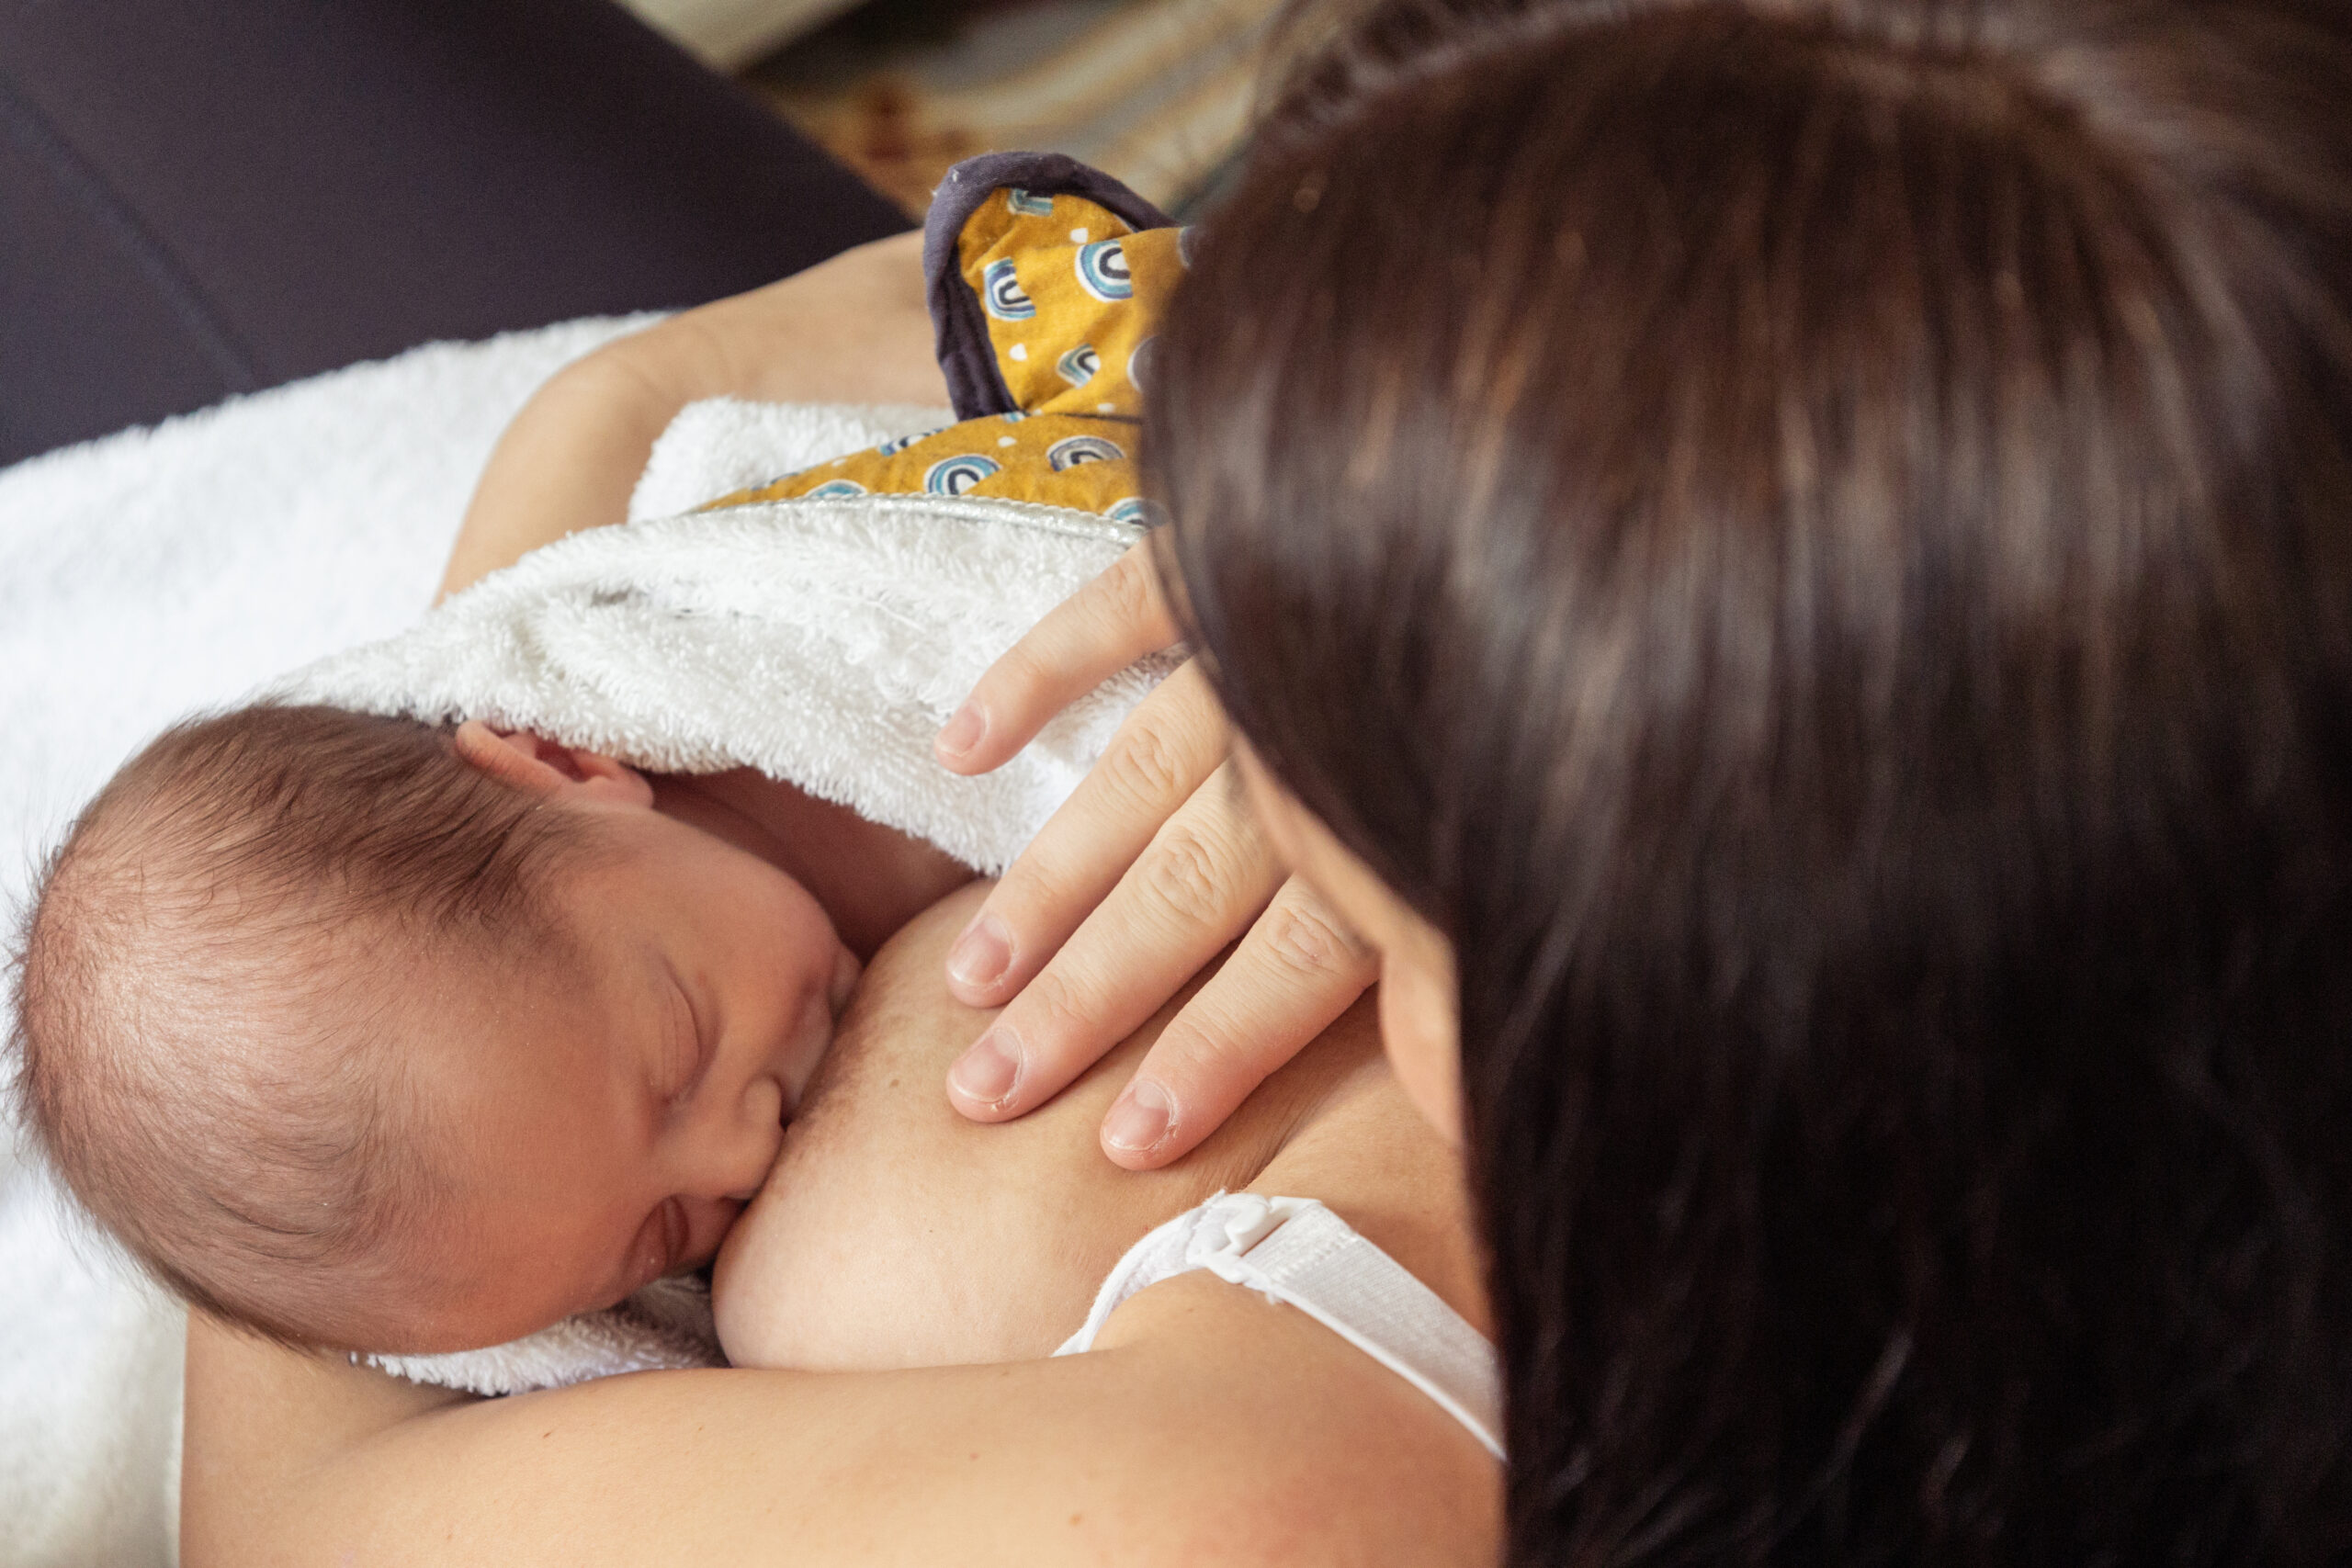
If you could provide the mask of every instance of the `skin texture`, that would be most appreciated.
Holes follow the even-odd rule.
[[[1071,1132],[1100,1112],[1081,1097],[1117,1085],[1115,1062],[1052,1121],[1010,1131],[958,1124],[930,1086],[985,1020],[939,993],[937,968],[983,889],[974,887],[923,916],[876,957],[816,1094],[811,1134],[785,1161],[810,1189],[807,1212],[774,1211],[811,1247],[864,1234],[873,1266],[821,1298],[797,1282],[836,1364],[888,1361],[906,1299],[958,1280],[974,1303],[1035,1290],[1048,1305],[1022,1314],[947,1314],[929,1351],[983,1364],[900,1371],[743,1371],[638,1376],[480,1404],[191,1324],[182,1554],[187,1563],[679,1562],[1488,1562],[1498,1546],[1498,1470],[1472,1438],[1426,1398],[1308,1318],[1202,1274],[1165,1282],[1122,1306],[1094,1354],[987,1364],[989,1357],[1058,1339],[1073,1328],[1102,1267],[1148,1224],[1243,1173],[1253,1190],[1321,1197],[1477,1323],[1479,1266],[1453,1154],[1414,1113],[1374,1052],[1361,1013],[1340,1037],[1305,1054],[1261,1127],[1241,1126],[1234,1147],[1161,1178],[1149,1201]],[[865,1150],[829,1187],[813,1168],[821,1151]],[[729,1253],[729,1317],[743,1306]]]
[[[786,1137],[773,1177],[727,1240],[715,1281],[721,1337],[739,1364],[844,1371],[1046,1356],[1084,1315],[1094,1290],[1136,1235],[1218,1190],[1247,1186],[1306,1121],[1378,1066],[1379,1043],[1370,1005],[1354,1009],[1189,1156],[1157,1172],[1105,1180],[1099,1167],[1076,1193],[1010,1179],[1012,1172],[1081,1164],[1088,1130],[1197,987],[1187,987],[1040,1113],[1000,1130],[971,1123],[922,1088],[943,1063],[936,979],[898,962],[858,988],[843,1024],[860,1048],[831,1056]],[[988,889],[978,884],[933,909],[890,953],[895,960],[977,903]],[[935,1219],[942,1212],[958,1216],[951,1232]],[[987,1014],[971,1012],[968,1029],[983,1027]],[[905,1150],[929,1151],[910,1168]]]
[[[979,1122],[1008,1122],[1049,1100],[1137,1023],[1209,955],[1238,942],[1230,961],[1187,1002],[1099,1123],[1103,1154],[1130,1170],[1154,1169],[1196,1147],[1270,1074],[1358,999],[1375,976],[1376,964],[1308,881],[1287,871],[1238,795],[1224,716],[1199,665],[1189,660],[1136,708],[1091,773],[1012,866],[950,953],[945,976],[956,997],[974,1005],[1004,1007],[996,1027],[952,1066],[946,1087],[956,1110]],[[990,668],[935,741],[942,764],[962,773],[981,773],[1011,759],[1059,709],[1135,660],[1180,641],[1147,540],[1050,614]]]

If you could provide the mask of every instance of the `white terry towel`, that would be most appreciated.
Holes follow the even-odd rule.
[[[1151,678],[1144,669],[1125,672],[1060,716],[1011,764],[976,779],[949,774],[933,758],[932,737],[984,670],[1027,628],[1141,536],[1101,516],[1014,502],[922,496],[864,495],[771,502],[584,532],[541,549],[447,602],[410,633],[324,660],[292,677],[274,695],[435,722],[471,716],[532,731],[663,773],[705,773],[748,765],[931,841],[979,870],[1001,870],[1067,795]]]
[[[273,696],[437,722],[478,716],[672,773],[752,767],[931,841],[979,870],[1001,871],[1066,797],[1164,664],[1128,670],[1061,716],[1011,764],[979,779],[950,775],[932,756],[932,738],[986,667],[1042,615],[1115,559],[1140,532],[1096,515],[1012,502],[921,496],[859,496],[776,502],[643,521],[574,536],[538,551],[451,599],[408,633],[319,661],[278,685]],[[572,1319],[515,1344],[446,1356],[370,1359],[404,1377],[495,1394],[617,1372],[715,1362],[706,1304],[672,1283],[609,1312]],[[718,456],[767,438],[741,408],[700,414],[648,473],[655,491],[685,470],[726,482]]]

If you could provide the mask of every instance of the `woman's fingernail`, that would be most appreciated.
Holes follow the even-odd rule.
[[[1006,1032],[993,1027],[962,1055],[952,1066],[949,1076],[950,1084],[963,1099],[989,1107],[999,1107],[1009,1100],[1019,1078],[1021,1066],[1018,1043],[1011,1039]]]
[[[935,750],[944,755],[960,757],[971,751],[986,730],[984,715],[977,705],[967,701],[951,717],[939,732],[935,740]]]
[[[1165,1141],[1172,1126],[1173,1102],[1166,1091],[1155,1083],[1145,1081],[1132,1084],[1106,1116],[1102,1135],[1107,1145],[1125,1153],[1145,1153]]]
[[[991,914],[982,914],[968,925],[951,948],[947,960],[948,974],[962,987],[979,987],[993,985],[1008,969],[1012,955],[1010,936],[1001,921]]]

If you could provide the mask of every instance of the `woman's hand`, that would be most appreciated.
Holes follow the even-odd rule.
[[[1045,1103],[1161,1006],[1213,956],[1239,936],[1239,948],[1161,1035],[1102,1122],[1102,1146],[1114,1162],[1138,1170],[1167,1165],[1202,1142],[1261,1081],[1349,1008],[1377,976],[1374,962],[1303,883],[1285,878],[1231,779],[1225,717],[1197,662],[1189,660],[1131,714],[1097,766],[996,886],[948,955],[949,988],[967,1004],[1005,1010],[949,1072],[950,1100],[976,1121],[1007,1121]],[[959,773],[981,773],[1011,759],[1057,712],[1132,661],[1181,640],[1144,542],[1043,620],[985,673],[935,744],[941,762]]]

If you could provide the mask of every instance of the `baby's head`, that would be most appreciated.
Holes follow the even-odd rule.
[[[656,811],[651,784],[611,759],[471,723],[452,731],[323,708],[263,705],[176,728],[133,759],[86,809],[51,862],[24,931],[17,1028],[27,1122],[84,1204],[166,1284],[200,1308],[288,1342],[420,1353],[502,1342],[705,1259],[768,1168],[856,968],[820,907],[792,877],[738,844]]]

